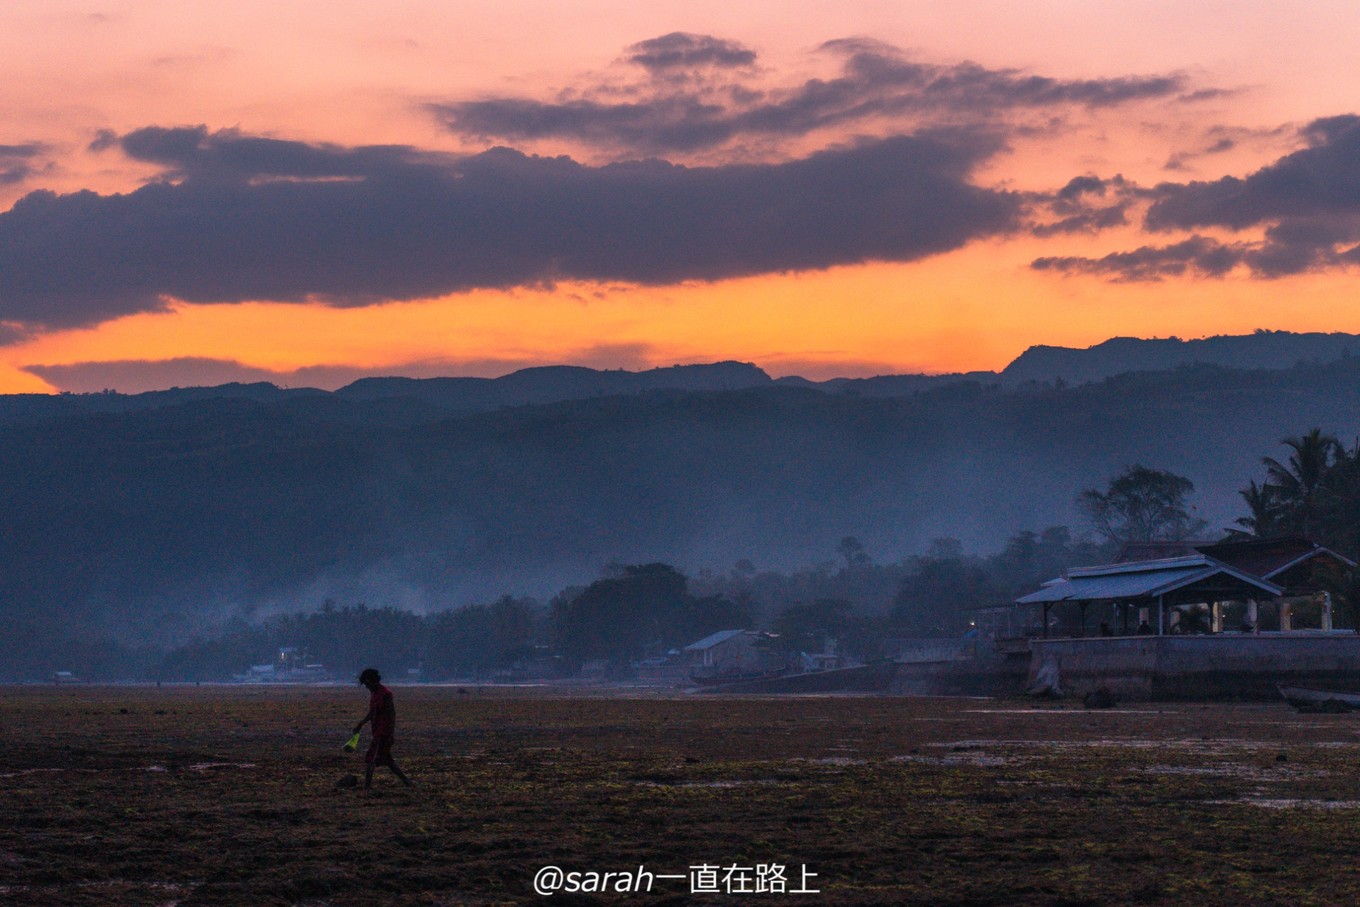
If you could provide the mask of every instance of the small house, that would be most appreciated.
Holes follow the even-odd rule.
[[[787,658],[772,644],[776,637],[769,633],[742,629],[717,631],[685,647],[684,652],[688,662],[690,678],[698,682],[725,682],[774,675],[787,670]]]

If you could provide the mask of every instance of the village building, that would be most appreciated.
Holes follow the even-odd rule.
[[[771,676],[785,672],[788,667],[786,655],[773,646],[774,635],[764,632],[741,629],[730,629],[716,632],[687,646],[683,650],[688,666],[690,678],[699,683],[723,683]]]
[[[1356,563],[1335,552],[1299,536],[1220,542],[1145,542],[1125,544],[1114,564],[1071,569],[1015,602],[1018,608],[1041,608],[1038,636],[1054,636],[1056,606],[1069,605],[1056,620],[1066,635],[1087,636],[1091,619],[1104,636],[1142,634],[1160,635],[1179,632],[1288,631],[1306,628],[1328,631],[1333,629],[1332,599],[1327,587],[1339,584]]]
[[[1085,692],[1103,688],[1127,698],[1194,698],[1271,696],[1277,683],[1352,683],[1360,673],[1360,636],[1353,630],[1336,630],[1330,588],[1342,582],[1355,563],[1333,551],[1301,537],[1204,543],[1161,542],[1126,545],[1115,564],[1074,568],[1018,599],[1006,621],[994,620],[991,634],[999,651],[1030,651],[1028,681],[1035,690]]]
[[[332,679],[323,664],[310,662],[307,653],[294,646],[278,647],[274,660],[268,663],[249,666],[245,673],[233,675],[236,682],[251,683],[310,683],[321,682]]]
[[[1085,636],[1089,635],[1090,611],[1095,610],[1099,618],[1100,636],[1161,635],[1179,629],[1187,609],[1209,605],[1216,613],[1224,601],[1256,602],[1261,599],[1274,600],[1283,594],[1283,588],[1202,554],[1072,569],[1033,592],[1016,600],[1017,607],[1037,606],[1041,609],[1040,636],[1049,637],[1054,629],[1053,608],[1069,605],[1066,635]],[[1073,629],[1073,609],[1076,615]]]

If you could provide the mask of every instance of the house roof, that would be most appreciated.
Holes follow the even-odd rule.
[[[1171,541],[1166,540],[1126,542],[1115,558],[1115,563],[1133,563],[1197,554],[1204,554],[1251,574],[1268,578],[1314,558],[1321,557],[1332,559],[1340,565],[1347,567],[1357,566],[1350,559],[1303,536],[1296,535],[1262,539],[1252,538],[1217,542],[1189,540]]]
[[[1347,567],[1355,567],[1355,562],[1302,536],[1291,536],[1271,539],[1254,539],[1224,542],[1211,545],[1199,546],[1197,550],[1218,560],[1255,575],[1271,579],[1298,565],[1320,557],[1331,559]]]
[[[1213,544],[1213,542],[1205,540],[1142,540],[1124,542],[1115,557],[1114,563],[1126,563],[1165,559],[1198,554],[1201,546]]]
[[[708,649],[748,632],[744,629],[737,629],[733,630],[725,630],[716,632],[694,643],[685,646],[685,651],[700,651]]]
[[[1017,599],[1016,604],[1039,604],[1069,601],[1087,601],[1153,598],[1214,580],[1232,585],[1254,588],[1271,597],[1280,595],[1284,590],[1273,583],[1202,554],[1072,569],[1059,578],[1045,583],[1039,590]]]

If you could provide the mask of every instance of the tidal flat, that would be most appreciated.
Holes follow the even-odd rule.
[[[1360,899],[1360,716],[1297,714],[1282,703],[1153,703],[1096,711],[1071,702],[882,696],[726,697],[671,691],[394,685],[398,712],[396,757],[418,786],[409,791],[380,767],[372,790],[336,785],[348,775],[362,776],[362,754],[340,749],[366,708],[367,694],[357,687],[191,686],[12,686],[0,696],[1,788],[7,821],[0,822],[0,902],[38,905],[481,905],[502,904],[1113,905],[1337,905]],[[534,877],[547,865],[572,873],[650,873],[650,890],[537,894]]]

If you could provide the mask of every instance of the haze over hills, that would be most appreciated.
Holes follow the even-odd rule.
[[[501,379],[372,379],[334,393],[244,385],[135,394],[0,397],[0,633],[14,646],[53,636],[51,624],[169,643],[205,631],[224,620],[314,607],[326,598],[427,610],[489,600],[504,593],[545,596],[594,578],[604,563],[668,562],[686,571],[727,569],[740,558],[764,568],[797,568],[832,559],[839,538],[856,535],[875,559],[888,562],[923,550],[934,537],[956,537],[975,553],[995,551],[1018,530],[1081,525],[1072,500],[1134,462],[1183,474],[1196,483],[1199,513],[1220,529],[1244,513],[1236,491],[1262,475],[1260,459],[1281,454],[1280,441],[1318,426],[1350,442],[1360,434],[1360,358],[1329,336],[1330,362],[1313,355],[1286,367],[1242,369],[1209,364],[1136,371],[1079,386],[1001,380],[995,375],[777,383],[756,367],[733,362],[638,373],[543,368]]]
[[[460,377],[412,378],[395,376],[362,378],[331,393],[338,399],[352,402],[395,401],[388,409],[416,419],[436,413],[458,415],[516,406],[670,390],[698,391],[747,389],[779,385],[871,397],[910,395],[931,388],[968,381],[1006,386],[1061,381],[1066,384],[1081,384],[1131,372],[1164,370],[1203,363],[1241,369],[1285,369],[1302,362],[1323,363],[1360,355],[1360,335],[1258,331],[1250,335],[1218,336],[1193,340],[1113,338],[1086,349],[1046,346],[1031,347],[999,372],[981,371],[958,374],[908,374],[816,381],[794,376],[773,379],[757,365],[732,361],[651,369],[636,372],[569,366],[530,367],[496,378]],[[172,405],[200,399],[228,397],[268,402],[328,395],[315,388],[282,388],[263,382],[169,389],[133,394],[114,393],[43,395],[0,395],[0,422],[29,420],[85,412],[119,412]]]

